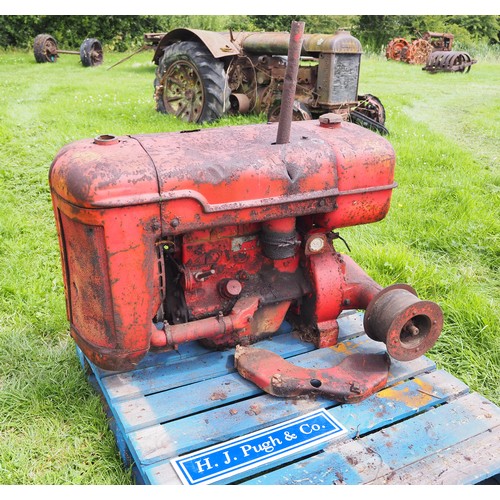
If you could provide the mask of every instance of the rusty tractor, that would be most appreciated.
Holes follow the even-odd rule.
[[[450,33],[443,33],[426,31],[421,37],[410,42],[404,38],[399,37],[395,38],[389,42],[386,48],[386,58],[389,60],[395,60],[417,65],[424,65],[423,70],[433,73],[440,72],[468,72],[472,64],[476,63],[467,52],[459,51],[452,51],[454,35]]]
[[[49,34],[40,34],[35,37],[34,44],[34,56],[37,63],[55,63],[61,54],[79,55],[82,65],[86,67],[102,65],[103,59],[103,51],[101,42],[94,38],[88,38],[83,41],[80,47],[79,51],[63,50],[59,49],[55,38]]]
[[[168,33],[150,33],[145,35],[145,41],[153,45],[155,50],[153,60],[157,66],[154,84],[156,107],[159,112],[172,114],[185,121],[198,122],[213,121],[227,114],[265,113],[269,121],[277,121],[280,113],[285,74],[287,65],[289,33],[222,33],[190,29],[176,29]],[[300,63],[293,109],[293,120],[309,120],[329,112],[340,114],[345,119],[386,134],[384,107],[378,98],[370,94],[358,95],[359,74],[362,49],[360,42],[347,31],[341,30],[332,35],[316,34],[304,34],[300,54]]]
[[[175,350],[181,344],[198,341],[213,349],[235,348],[235,365],[240,374],[269,393],[281,397],[315,394],[353,404],[371,395],[386,383],[392,358],[404,362],[418,358],[434,345],[442,331],[443,313],[436,303],[419,299],[415,290],[405,283],[383,287],[368,276],[352,258],[335,250],[340,228],[377,222],[386,217],[394,187],[395,151],[385,137],[326,112],[317,120],[293,120],[300,47],[291,41],[279,122],[201,129],[193,133],[140,134],[119,136],[103,135],[64,146],[51,165],[49,178],[60,247],[70,333],[89,361],[106,370],[133,370],[150,350],[155,352]],[[367,335],[387,348],[353,355],[331,369],[305,370],[254,344],[277,333],[285,321],[320,349],[338,343],[338,317],[344,310],[365,309],[364,326]],[[193,70],[188,64],[176,68],[178,78],[180,69]]]

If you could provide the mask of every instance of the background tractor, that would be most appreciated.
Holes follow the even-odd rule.
[[[262,32],[222,33],[191,29],[176,29],[168,33],[147,33],[144,40],[155,48],[153,60],[157,66],[154,84],[156,107],[159,112],[172,114],[187,122],[210,122],[227,114],[250,113],[265,113],[269,121],[277,121],[279,116],[286,69],[290,33],[266,33]],[[293,120],[314,119],[325,113],[333,112],[341,115],[345,121],[352,121],[385,134],[385,110],[379,99],[370,94],[358,95],[359,74],[362,49],[360,42],[347,31],[339,30],[334,35],[318,34],[305,34],[303,38],[293,113]]]
[[[386,48],[386,58],[411,64],[424,65],[422,69],[432,73],[445,71],[452,72],[468,72],[471,65],[476,63],[466,51],[452,51],[454,35],[450,33],[428,32],[424,33],[421,37],[410,42],[404,38],[397,37],[390,41]]]

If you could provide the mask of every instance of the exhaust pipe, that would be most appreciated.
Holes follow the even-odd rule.
[[[281,101],[280,116],[277,135],[276,144],[288,144],[290,137],[291,124],[293,116],[293,105],[295,97],[297,82],[300,57],[305,23],[293,21],[291,26],[290,39],[287,64],[284,82],[283,92]]]

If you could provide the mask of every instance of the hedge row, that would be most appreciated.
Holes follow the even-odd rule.
[[[61,49],[77,49],[86,37],[98,38],[108,50],[125,51],[142,45],[144,32],[165,32],[177,27],[187,27],[220,31],[225,31],[229,29],[249,31],[289,31],[292,20],[304,20],[307,33],[332,33],[340,27],[349,28],[361,41],[365,50],[378,51],[396,36],[407,37],[417,37],[425,31],[453,32],[457,40],[465,47],[480,43],[498,45],[500,27],[499,16],[417,16],[375,15],[331,16],[309,15],[303,16],[283,15],[275,16],[259,15],[247,16],[239,15],[217,16],[155,16],[151,15],[133,16],[121,16],[99,15],[93,16],[18,15],[0,16],[0,48],[16,47],[26,49],[31,48],[36,34],[48,33],[56,39]]]

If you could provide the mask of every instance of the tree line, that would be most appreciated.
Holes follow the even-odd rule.
[[[78,48],[86,37],[98,38],[108,50],[124,51],[140,47],[143,43],[143,33],[164,32],[180,27],[222,31],[289,31],[292,20],[304,21],[306,33],[333,33],[340,28],[346,28],[362,42],[365,51],[380,52],[392,38],[403,37],[408,39],[417,38],[426,31],[451,32],[462,48],[472,47],[478,44],[499,45],[500,23],[500,16],[478,15],[348,15],[337,16],[327,15],[230,15],[226,16],[188,15],[181,16],[125,15],[66,16],[44,15],[1,15],[0,20],[0,47],[7,48],[14,47],[24,49],[31,48],[35,35],[43,33],[51,34],[57,41],[61,49]]]

